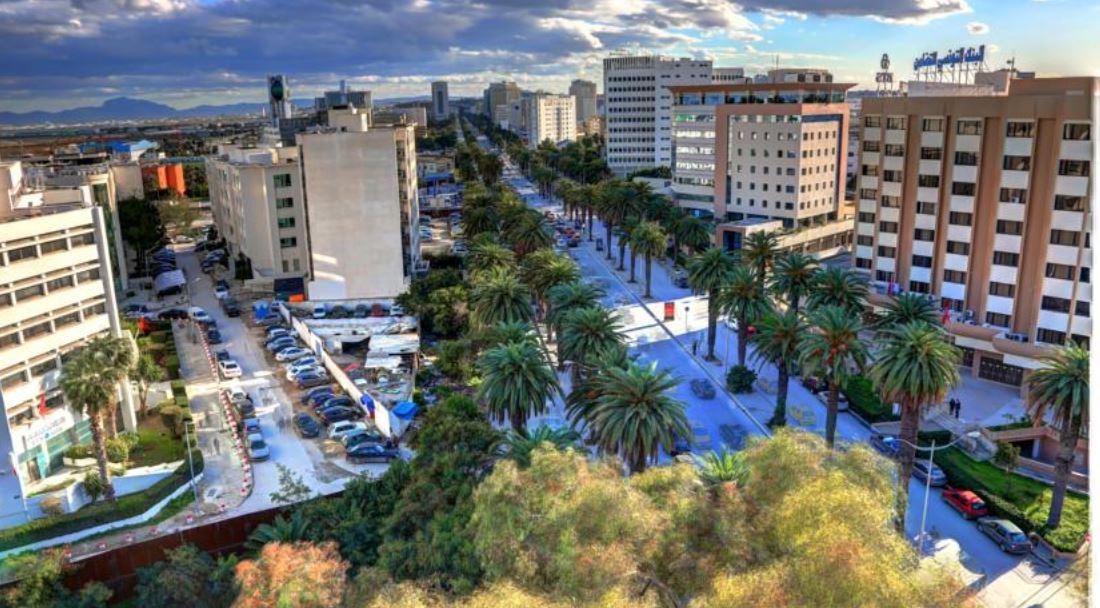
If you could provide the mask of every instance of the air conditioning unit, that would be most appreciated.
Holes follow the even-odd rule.
[[[1018,342],[1024,343],[1028,342],[1028,338],[1026,334],[1009,332],[1004,334],[1006,339]]]
[[[975,314],[973,310],[966,310],[965,313],[965,319],[970,320],[974,318]]]

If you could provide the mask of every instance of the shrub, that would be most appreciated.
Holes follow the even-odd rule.
[[[108,461],[114,463],[124,463],[128,460],[130,451],[129,445],[123,438],[111,438],[106,441],[106,450]]]
[[[159,330],[148,333],[148,335],[151,341],[160,344],[167,344],[171,339],[171,332],[164,330]]]
[[[849,378],[844,386],[843,391],[847,398],[851,408],[869,423],[897,420],[900,418],[893,414],[891,405],[882,402],[875,390],[872,381],[865,376],[857,375]]]
[[[65,457],[72,459],[79,459],[92,457],[92,446],[89,444],[82,444],[80,445],[73,445],[65,451]]]
[[[139,434],[135,432],[124,432],[118,435],[118,438],[124,442],[131,451],[132,451],[139,446],[141,442],[141,438]]]
[[[96,471],[88,471],[83,480],[83,488],[89,497],[91,502],[94,503],[106,492],[106,482]]]
[[[64,512],[60,497],[55,495],[44,497],[40,502],[40,507],[47,516],[58,516],[64,514]]]
[[[164,366],[169,374],[175,373],[177,378],[179,377],[178,373],[180,365],[178,355],[174,354],[170,354],[164,358],[163,366]]]
[[[753,391],[753,384],[758,376],[750,369],[741,365],[736,365],[730,369],[727,375],[727,386],[730,391],[736,394],[747,393]]]
[[[995,464],[1010,471],[1016,468],[1019,464],[1020,452],[1020,448],[1008,442],[1000,441],[997,444],[997,449],[992,459]]]

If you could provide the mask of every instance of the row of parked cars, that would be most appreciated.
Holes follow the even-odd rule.
[[[988,516],[990,512],[987,505],[976,492],[970,490],[948,487],[946,475],[940,467],[930,463],[925,459],[918,458],[913,465],[913,477],[934,487],[943,488],[941,496],[945,503],[960,513],[965,519],[976,520],[977,528],[989,537],[1005,552],[1017,554],[1025,554],[1031,552],[1032,546],[1026,534],[1015,524],[1007,519]],[[900,455],[902,445],[896,436],[876,433],[869,438],[872,447],[889,458],[897,459]]]
[[[226,395],[233,407],[236,415],[236,423],[245,439],[250,461],[256,462],[270,460],[271,453],[270,448],[265,440],[259,418],[257,417],[255,405],[250,395],[239,386],[234,386],[226,389]]]

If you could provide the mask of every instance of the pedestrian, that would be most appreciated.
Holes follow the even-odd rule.
[[[693,357],[697,355],[698,345],[698,341],[697,339],[692,341],[692,353]]]
[[[961,401],[957,400],[956,399],[955,406],[955,418],[959,420],[961,413]]]

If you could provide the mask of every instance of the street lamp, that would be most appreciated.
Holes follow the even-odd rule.
[[[926,485],[923,503],[920,530],[917,538],[923,553],[926,533],[925,530],[929,500],[931,480],[932,476],[934,453],[938,450],[946,449],[955,445],[965,437],[974,439],[980,436],[980,432],[976,431],[970,431],[941,446],[937,446],[934,438],[930,446],[918,446],[900,437],[894,437],[894,440],[905,444],[917,450],[923,450],[928,451],[928,470],[926,476]],[[899,483],[904,483],[905,481],[899,479]]]
[[[195,475],[190,437],[189,428],[194,423],[184,420],[183,424],[185,435],[185,443],[187,451],[190,472],[191,484],[195,501],[199,502],[199,495],[196,482],[195,484]],[[196,435],[196,447],[198,447],[198,438]]]

